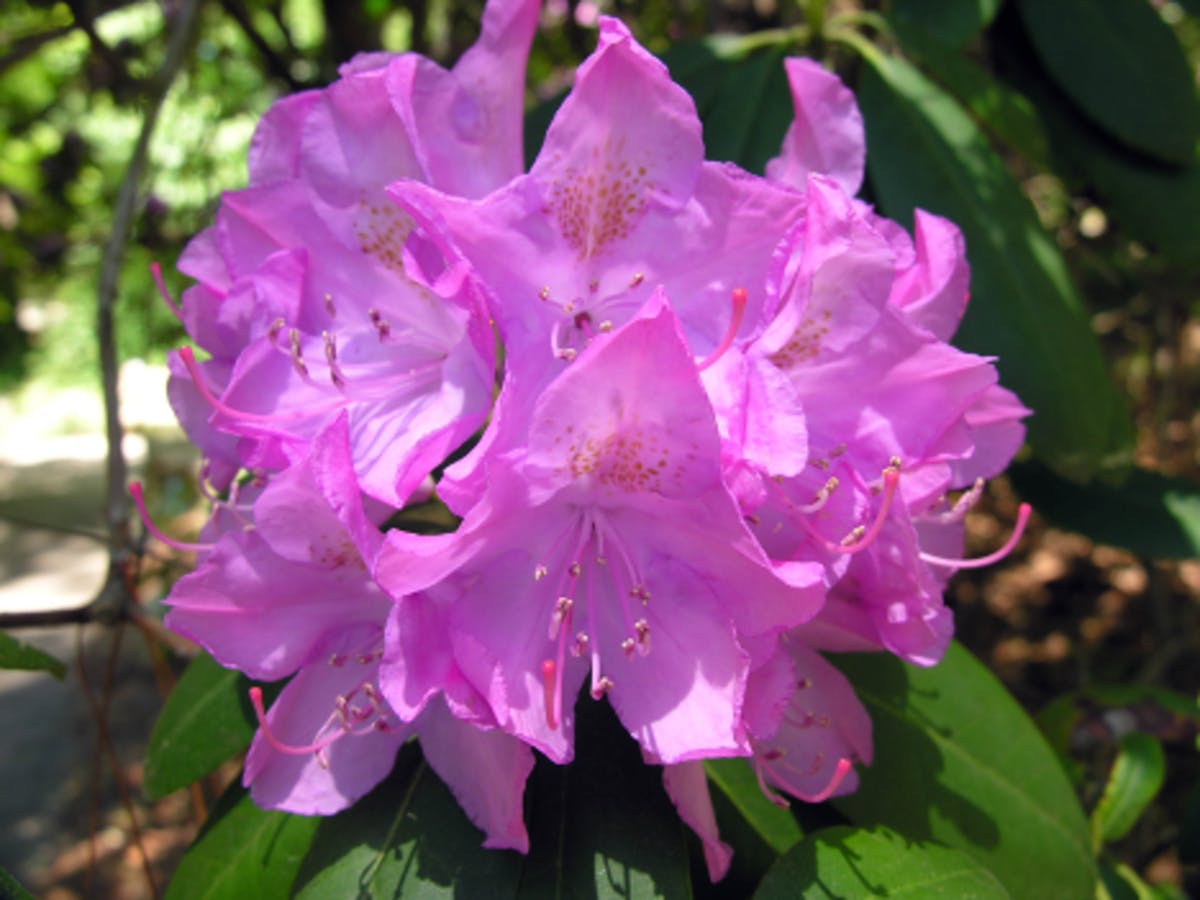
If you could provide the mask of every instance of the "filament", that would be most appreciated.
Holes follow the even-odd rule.
[[[958,569],[967,568],[982,568],[993,564],[1003,559],[1011,553],[1022,536],[1027,525],[1031,512],[1031,506],[1027,503],[1022,503],[1019,508],[1013,532],[1003,546],[994,552],[983,557],[971,559],[959,559],[940,557],[932,554],[920,553],[921,559],[929,564]]]
[[[146,530],[163,543],[180,551],[201,553],[211,551],[215,545],[211,544],[181,542],[168,536],[157,527],[151,519],[145,503],[141,482],[135,481],[129,485],[129,492],[134,502]]]

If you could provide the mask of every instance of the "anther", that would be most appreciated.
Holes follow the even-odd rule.
[[[378,310],[371,307],[368,311],[368,315],[372,324],[375,328],[378,334],[379,340],[382,341],[390,335],[390,323],[382,317]]]
[[[643,656],[647,656],[651,648],[650,631],[650,627],[648,621],[643,618],[636,621],[634,624],[639,654]]]
[[[304,362],[302,356],[299,330],[293,327],[288,332],[290,347],[290,353],[293,365],[296,370],[301,377],[307,379],[309,375],[306,364]]]
[[[550,287],[547,285],[545,285],[539,290],[538,295],[539,299],[543,301],[548,301],[550,294]]]
[[[629,284],[629,288],[636,288],[644,281],[645,277],[644,273],[639,272],[634,274]]]
[[[323,301],[326,312],[330,318],[336,318],[337,313],[332,294],[327,292],[323,296]]]
[[[598,330],[602,333],[608,333],[612,331],[614,326],[611,320],[604,320],[599,323]]]
[[[573,656],[578,657],[583,655],[587,652],[589,645],[589,638],[587,634],[581,631],[575,635],[574,642],[571,648],[571,652]]]
[[[159,540],[167,545],[184,552],[195,552],[199,553],[211,551],[215,545],[209,544],[180,542],[168,536],[159,529],[152,521],[145,503],[141,482],[134,481],[129,486],[129,492],[134,502],[146,530]]]
[[[621,648],[627,657],[632,657],[634,652],[636,643],[633,638],[626,638],[621,643]]]
[[[593,699],[598,700],[605,696],[613,687],[613,681],[607,676],[601,676],[594,684],[590,690],[590,693]]]
[[[725,334],[718,345],[709,356],[697,364],[697,371],[703,371],[718,361],[721,356],[732,346],[743,320],[748,300],[748,294],[745,288],[733,288],[731,295],[732,312],[729,325]]]
[[[849,543],[834,544],[824,540],[825,547],[832,552],[850,554],[856,553],[867,548],[875,539],[883,528],[899,484],[900,473],[897,467],[893,466],[883,471],[883,497],[876,517],[869,528],[862,532],[863,525],[855,528],[847,538]]]
[[[334,337],[327,331],[323,331],[322,335],[324,347],[324,352],[330,371],[330,379],[334,386],[340,389],[345,388],[345,380],[337,364],[337,351]]]
[[[591,279],[588,283],[588,288],[590,293],[595,293],[599,290],[600,282],[596,279]]]
[[[286,323],[283,317],[276,317],[268,328],[267,334],[270,341],[274,343],[282,329],[285,327]]]
[[[535,567],[533,576],[535,581],[539,581],[548,575],[548,568],[544,565],[539,565]]]
[[[576,349],[571,348],[564,348],[559,350],[557,354],[558,358],[566,362],[573,362],[577,355]]]
[[[1003,546],[996,551],[981,558],[969,559],[955,559],[936,556],[922,552],[920,556],[922,560],[931,565],[935,565],[958,569],[967,568],[981,568],[995,563],[1001,560],[1011,553],[1023,534],[1031,514],[1031,506],[1027,503],[1022,503],[1019,508],[1013,532]]]

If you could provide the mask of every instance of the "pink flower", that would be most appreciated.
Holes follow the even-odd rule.
[[[592,697],[608,696],[624,724],[650,758],[667,763],[750,752],[739,717],[749,664],[736,633],[759,633],[807,621],[820,605],[820,566],[800,564],[771,568],[754,542],[722,481],[717,434],[692,356],[666,299],[658,292],[632,322],[597,338],[542,394],[532,414],[528,447],[488,461],[488,489],[456,534],[433,540],[391,532],[379,559],[378,578],[397,601],[445,580],[440,590],[452,592],[444,610],[456,665],[486,698],[502,727],[562,763],[571,757],[574,695],[588,670]]]
[[[213,481],[224,488],[237,468],[279,469],[302,457],[308,442],[342,409],[348,413],[356,469],[365,491],[399,506],[428,473],[484,421],[490,407],[494,362],[491,329],[470,285],[445,283],[437,293],[407,276],[421,248],[405,246],[414,223],[383,195],[384,186],[399,177],[417,178],[472,197],[488,192],[520,172],[524,65],[539,6],[531,0],[496,0],[487,9],[482,38],[449,73],[417,55],[359,57],[342,69],[342,78],[327,89],[284,100],[265,117],[251,149],[251,187],[225,195],[214,226],[190,244],[179,266],[200,281],[185,294],[181,316],[193,338],[214,357],[199,368],[173,363],[172,399],[191,435],[214,460]]]

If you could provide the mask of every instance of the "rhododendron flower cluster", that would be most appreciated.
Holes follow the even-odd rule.
[[[705,158],[694,102],[617,20],[600,20],[598,49],[582,64],[529,172],[521,148],[525,60],[540,10],[536,0],[492,0],[477,43],[450,72],[414,54],[356,57],[330,87],[282,99],[264,117],[251,147],[248,188],[224,195],[213,226],[194,239],[179,264],[195,280],[178,311],[195,345],[174,355],[170,397],[187,432],[204,453],[203,483],[214,501],[193,572],[168,597],[167,625],[256,680],[291,679],[268,711],[253,693],[260,724],[243,777],[259,805],[305,814],[330,814],[353,803],[387,775],[399,746],[412,736],[492,847],[528,850],[521,797],[537,751],[560,765],[572,761],[576,703],[608,702],[704,845],[711,875],[721,877],[730,862],[710,806],[701,761],[716,757],[749,757],[769,798],[814,801],[853,790],[873,751],[870,720],[848,681],[822,651],[887,651],[922,666],[937,663],[953,632],[941,592],[963,560],[963,515],[1023,441],[1023,405],[998,383],[994,362],[949,345],[968,298],[963,239],[953,223],[918,211],[913,236],[857,198],[866,148],[854,96],[814,61],[787,62],[796,117],[764,178]],[[437,501],[454,514],[454,530],[432,534],[385,527],[400,509]]]

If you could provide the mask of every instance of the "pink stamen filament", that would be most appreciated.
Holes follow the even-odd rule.
[[[858,538],[850,544],[836,544],[819,535],[805,519],[800,520],[807,532],[824,546],[828,552],[843,554],[852,554],[860,552],[870,546],[878,536],[886,520],[899,484],[900,471],[892,466],[883,471],[883,496],[876,516],[869,528]]]
[[[203,397],[213,409],[232,419],[265,424],[278,424],[298,421],[321,415],[339,408],[344,404],[341,400],[324,408],[302,411],[290,414],[270,414],[264,415],[238,410],[228,406],[215,395],[209,387],[196,361],[191,347],[185,346],[178,351],[180,357],[192,378],[193,382]]]
[[[958,569],[982,568],[993,564],[1003,559],[1011,553],[1022,536],[1027,525],[1031,512],[1031,506],[1027,503],[1022,503],[1019,508],[1013,532],[1003,546],[994,552],[983,557],[972,559],[955,559],[942,557],[922,552],[920,556],[922,560],[931,565],[935,565]]]
[[[285,743],[273,733],[267,721],[262,698],[262,692],[259,687],[255,686],[249,689],[249,695],[261,731],[264,737],[271,746],[280,753],[299,756],[319,753],[349,732],[345,730],[339,730],[308,745],[297,746]]]
[[[184,323],[183,312],[181,308],[174,300],[167,289],[163,278],[161,265],[157,262],[151,262],[149,268],[154,282],[161,296],[165,303],[176,318],[182,324]]]
[[[742,324],[748,302],[748,294],[745,288],[739,287],[733,289],[731,293],[732,314],[730,322],[726,332],[721,341],[711,354],[697,365],[697,371],[703,371],[717,362],[732,345]]]
[[[541,670],[543,685],[544,702],[547,726],[552,730],[557,730],[559,718],[558,711],[558,699],[561,695],[561,683],[559,674],[560,668],[554,660],[547,658],[542,663]]]
[[[180,551],[201,553],[211,551],[215,545],[211,544],[182,542],[169,537],[156,526],[151,519],[145,502],[142,485],[136,481],[130,484],[128,488],[146,530],[161,542]]]

